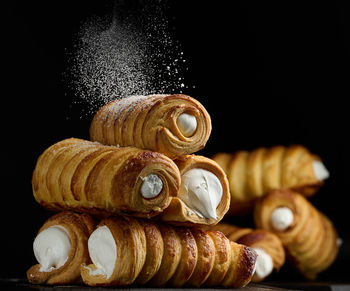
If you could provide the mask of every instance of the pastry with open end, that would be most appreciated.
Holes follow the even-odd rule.
[[[173,226],[153,221],[144,221],[132,217],[116,216],[101,221],[94,232],[90,236],[88,244],[92,264],[84,264],[81,268],[81,275],[85,284],[92,286],[127,286],[133,283],[152,286],[163,286],[180,287],[185,285],[190,286],[222,286],[239,288],[249,283],[254,271],[257,255],[253,250],[246,246],[229,241],[220,231],[204,231],[197,227]]]
[[[336,230],[329,218],[316,209],[305,197],[298,193],[287,189],[272,191],[265,196],[257,203],[254,214],[255,225],[259,228],[265,229],[274,233],[280,238],[287,252],[287,256],[292,264],[308,279],[315,279],[319,273],[327,269],[334,261],[337,256],[339,250],[338,241],[338,235]]]
[[[133,147],[124,147],[106,146],[99,143],[75,138],[71,138],[59,142],[46,149],[39,157],[34,170],[32,179],[33,193],[36,200],[43,206],[52,210],[71,210],[104,216],[115,213],[123,213],[141,217],[149,217],[159,214],[169,205],[172,196],[177,196],[180,184],[180,174],[177,166],[171,159],[160,153],[138,149]]]
[[[204,106],[195,99],[187,95],[180,94],[166,95],[168,94],[144,95],[129,97],[115,100],[102,107],[95,115],[90,126],[90,139],[107,145],[130,146],[160,152],[172,158],[196,152],[204,147],[211,133],[211,120],[209,115]]]

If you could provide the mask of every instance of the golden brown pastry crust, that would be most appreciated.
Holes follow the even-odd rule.
[[[155,275],[150,282],[149,282],[151,286],[164,286],[168,282],[175,272],[179,263],[181,259],[181,251],[182,245],[179,237],[173,227],[163,224],[159,224],[158,226],[160,230],[163,239],[164,247],[164,251],[161,255],[162,258],[161,265],[158,272]]]
[[[201,217],[192,210],[183,200],[183,193],[179,192],[178,196],[172,198],[169,207],[164,210],[161,216],[161,219],[167,222],[174,224],[190,225],[193,223],[197,224],[210,225],[218,223],[225,215],[230,205],[230,197],[229,186],[226,175],[219,165],[214,161],[205,157],[197,155],[185,155],[174,160],[180,171],[181,176],[185,174],[188,171],[194,168],[199,168],[204,169],[214,174],[219,180],[222,186],[223,192],[221,201],[217,207],[216,211],[217,215],[217,219]]]
[[[311,153],[304,146],[299,145],[285,146],[276,146],[269,148],[259,148],[250,152],[246,151],[239,151],[233,154],[219,153],[212,157],[224,170],[227,175],[230,187],[231,197],[231,205],[228,214],[244,214],[252,211],[256,200],[268,192],[275,189],[286,188],[293,189],[301,193],[306,196],[312,196],[322,186],[323,181],[318,180],[315,174],[313,166],[313,161],[321,161],[321,158]]]
[[[88,250],[87,241],[95,226],[93,219],[88,214],[78,214],[66,211],[68,212],[61,212],[49,218],[43,225],[38,232],[38,234],[49,227],[58,225],[64,227],[68,234],[70,240],[71,246],[67,260],[64,265],[49,272],[41,272],[40,269],[41,265],[39,264],[33,265],[27,272],[27,277],[29,282],[35,284],[65,284],[76,283],[80,281],[80,265],[84,263],[89,263],[90,261]]]
[[[90,128],[90,140],[97,141],[109,145],[133,146],[144,149],[160,152],[172,158],[196,152],[204,147],[210,135],[211,129],[211,122],[210,117],[205,108],[196,100],[190,96],[179,94],[169,95],[131,96],[128,98],[118,99],[107,104],[100,109],[93,118]],[[177,117],[183,113],[188,113],[196,117],[197,123],[197,128],[194,134],[190,136],[186,136],[182,133],[177,124]]]
[[[146,258],[142,269],[135,282],[140,285],[146,284],[148,281],[152,279],[159,270],[161,266],[164,249],[164,243],[163,239],[162,234],[157,225],[157,224],[149,220],[137,220],[143,227],[145,233],[146,239]]]
[[[315,279],[318,273],[328,268],[334,261],[338,253],[338,248],[337,241],[338,237],[337,232],[332,223],[327,217],[320,212],[308,201],[300,194],[286,189],[284,190],[275,190],[266,195],[256,206],[254,214],[255,224],[259,227],[274,232],[281,240],[287,252],[289,259],[304,276],[309,279]],[[278,207],[287,207],[293,211],[294,219],[292,226],[284,231],[278,231],[273,228],[270,221],[271,213]]]
[[[215,253],[214,266],[211,273],[205,282],[204,285],[209,287],[214,286],[218,286],[223,280],[226,274],[229,269],[231,262],[231,255],[232,255],[230,242],[223,233],[215,231],[207,231],[207,234],[210,236],[214,243],[215,249]]]
[[[197,227],[172,226],[161,223],[150,222],[128,217],[116,217],[102,220],[100,226],[107,225],[115,240],[117,247],[117,258],[114,271],[108,280],[105,275],[98,275],[90,273],[90,269],[94,270],[97,268],[93,264],[81,266],[81,274],[84,282],[91,286],[125,286],[134,283],[141,284],[145,283],[150,286],[165,286],[180,287],[185,285],[198,287],[202,285],[215,286],[241,287],[247,284],[253,275],[257,255],[248,247],[230,242],[221,232],[213,231],[205,231]],[[148,247],[147,242],[152,242],[152,246]],[[162,244],[164,247],[156,247]],[[151,253],[147,254],[150,248]]]
[[[147,217],[156,215],[169,205],[172,196],[176,196],[180,185],[180,174],[178,168],[171,159],[159,153],[128,147],[120,148],[102,145],[96,142],[91,142],[79,139],[71,138],[57,143],[48,148],[39,158],[33,173],[32,183],[34,196],[39,203],[50,210],[73,210],[81,212],[87,212],[98,215],[103,215],[122,212],[136,216]],[[159,195],[154,198],[148,199],[142,196],[140,190],[142,179],[150,174],[157,174],[163,182],[163,188]]]
[[[250,248],[240,244],[230,241],[231,249],[232,252],[230,266],[221,284],[222,286],[227,287],[239,288],[247,285],[251,280],[255,270],[255,267],[248,272],[247,271],[245,265],[255,265],[257,256],[255,252]]]
[[[84,263],[81,267],[81,275],[85,284],[92,286],[101,286],[116,285],[123,286],[132,284],[135,280],[140,272],[146,260],[146,237],[142,227],[135,218],[123,216],[118,216],[118,217],[103,219],[98,226],[107,226],[110,230],[116,243],[118,249],[115,267],[112,274],[108,279],[107,276],[101,274],[93,275],[90,274],[90,269],[95,270],[96,266],[93,264],[86,265]]]
[[[204,228],[209,229],[220,231],[230,240],[234,242],[248,246],[252,248],[259,248],[264,250],[270,255],[273,262],[274,269],[278,272],[285,262],[285,252],[281,240],[272,232],[260,229],[244,228],[240,227],[227,223],[220,223],[214,226],[208,226]],[[253,276],[252,281],[255,282],[260,282],[265,278],[260,278],[257,276]]]
[[[169,285],[175,287],[180,287],[184,285],[189,279],[193,273],[197,263],[198,255],[198,251],[196,241],[190,229],[183,227],[174,227],[175,230],[180,240],[181,245],[181,249],[180,260],[175,272],[167,283]]]
[[[210,236],[203,230],[197,227],[191,228],[191,232],[196,242],[198,253],[197,263],[195,267],[194,271],[192,275],[188,280],[187,285],[197,287],[201,286],[207,279],[211,273],[214,266],[215,254],[216,251],[214,243]]]

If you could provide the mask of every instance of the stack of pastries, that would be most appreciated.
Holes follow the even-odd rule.
[[[90,141],[74,138],[70,138],[57,142],[45,150],[38,159],[32,177],[33,194],[37,202],[44,207],[57,213],[48,219],[39,230],[33,242],[34,254],[38,262],[27,271],[27,279],[34,284],[61,284],[82,283],[92,286],[127,286],[132,284],[154,286],[207,286],[242,287],[249,283],[254,274],[258,254],[253,248],[230,240],[220,231],[208,228],[217,224],[229,210],[231,197],[228,179],[223,169],[212,159],[193,154],[205,146],[211,132],[211,121],[208,112],[198,101],[185,94],[133,96],[108,103],[95,114],[90,127]]]
[[[314,279],[334,262],[340,248],[338,234],[331,221],[307,200],[322,186],[329,174],[320,158],[301,145],[277,146],[233,153],[218,153],[211,158],[193,154],[205,146],[211,132],[211,121],[208,112],[198,101],[187,95],[162,95],[134,96],[113,101],[98,110],[90,124],[90,140],[70,138],[57,142],[44,151],[37,160],[32,179],[33,193],[37,202],[44,207],[57,213],[48,219],[39,230],[33,242],[34,254],[38,262],[27,271],[28,281],[37,284],[60,284],[83,283],[90,286],[122,286],[135,285],[180,287],[185,286],[197,287],[201,286],[242,287],[249,283],[265,280],[273,271],[279,271],[287,261],[308,279]],[[239,226],[234,224],[236,215],[244,215],[252,217],[256,226]]]
[[[233,154],[225,153],[217,153],[211,158],[218,163],[226,173],[230,187],[231,200],[230,207],[226,215],[229,221],[234,221],[235,215],[252,215],[256,229],[242,228],[228,224],[221,224],[207,227],[222,231],[228,238],[256,249],[259,255],[255,274],[253,280],[260,281],[270,274],[273,269],[278,270],[283,265],[285,255],[288,263],[307,279],[311,280],[316,279],[317,275],[328,268],[336,259],[341,241],[331,220],[313,206],[307,198],[315,194],[329,176],[329,173],[319,156],[312,154],[306,147],[299,145],[286,146],[276,146],[269,148],[259,148],[250,152],[246,151],[239,151]],[[266,237],[270,237],[266,243]]]

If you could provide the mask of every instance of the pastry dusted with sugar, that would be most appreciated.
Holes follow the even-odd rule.
[[[177,196],[180,184],[180,173],[175,163],[169,158],[162,154],[130,147],[124,147],[106,146],[96,142],[92,142],[74,138],[70,138],[56,143],[43,152],[38,159],[33,174],[32,181],[34,197],[43,206],[52,210],[73,210],[92,213],[98,215],[103,215],[122,212],[142,217],[150,217],[158,214],[169,205],[172,196]]]
[[[248,247],[230,241],[219,231],[204,231],[199,228],[180,227],[172,226],[148,220],[142,220],[129,217],[117,216],[112,218],[103,219],[90,237],[88,243],[89,253],[93,263],[81,266],[81,275],[85,284],[92,286],[125,286],[135,283],[139,285],[180,287],[185,285],[197,287],[202,286],[222,286],[239,288],[249,283],[253,274],[256,261],[256,253]]]
[[[109,145],[133,146],[144,149],[160,152],[172,158],[196,152],[204,147],[211,133],[211,119],[205,108],[196,100],[190,96],[179,94],[165,95],[131,96],[127,98],[118,99],[107,104],[100,109],[93,118],[90,128],[90,140]]]
[[[334,261],[338,253],[338,237],[337,232],[332,223],[327,217],[320,212],[304,197],[300,194],[289,190],[274,190],[265,196],[257,203],[254,214],[255,223],[257,227],[273,232],[280,238],[287,251],[291,263],[308,279],[315,279],[317,274],[327,269]]]
[[[230,240],[250,247],[256,251],[258,255],[257,259],[256,268],[252,281],[254,282],[258,282],[262,281],[270,275],[274,270],[278,272],[285,262],[285,252],[281,240],[273,233],[266,230],[239,227],[228,223],[220,223],[216,225],[207,227],[205,228],[220,231]]]
[[[207,225],[212,225],[218,223],[226,213],[230,204],[230,200],[229,185],[225,174],[219,165],[211,159],[201,156],[192,154],[182,156],[174,160],[180,171],[181,179],[181,184],[178,196],[172,198],[169,207],[164,210],[161,217],[164,221],[181,224],[191,224],[193,223]]]
[[[81,264],[88,264],[90,261],[88,250],[88,239],[95,228],[95,224],[92,218],[86,214],[78,214],[71,212],[60,212],[47,220],[40,229],[34,240],[33,246],[34,254],[38,262],[27,271],[27,277],[29,281],[34,284],[66,284],[81,282],[80,271]]]
[[[262,196],[271,190],[284,188],[293,189],[306,196],[311,196],[321,187],[325,179],[329,178],[329,173],[320,159],[317,155],[313,154],[306,148],[300,145],[293,145],[288,147],[280,146],[276,146],[269,148],[259,148],[251,152],[245,151],[239,151],[233,154],[221,153],[216,154],[213,158],[226,172],[230,186],[231,198],[231,205],[228,214],[243,214],[252,211],[256,199]]]

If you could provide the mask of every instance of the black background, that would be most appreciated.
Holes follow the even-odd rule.
[[[273,1],[169,1],[166,6],[165,12],[173,29],[174,37],[181,44],[189,69],[186,78],[196,86],[184,92],[196,98],[206,107],[212,118],[213,130],[206,148],[199,153],[210,156],[218,151],[232,152],[242,149],[251,150],[260,146],[303,144],[313,152],[321,156],[331,175],[321,190],[311,199],[312,203],[331,218],[344,241],[339,258],[331,268],[320,276],[320,280],[346,281],[347,267],[350,262],[349,247],[350,238],[348,201],[349,193],[349,153],[348,149],[349,119],[347,100],[349,96],[349,61],[350,49],[349,10],[345,2]],[[93,15],[109,14],[113,1],[39,1],[15,2],[9,7],[2,7],[2,46],[2,66],[5,71],[5,76],[2,81],[2,112],[1,116],[2,152],[5,163],[2,173],[1,252],[0,277],[24,277],[26,271],[35,261],[32,251],[32,242],[39,227],[52,214],[36,204],[31,192],[31,176],[37,158],[42,151],[55,142],[68,137],[88,138],[88,128],[92,116],[81,116],[79,106],[74,104],[75,99],[61,75],[67,68],[67,53],[71,50],[78,31],[85,19]],[[274,280],[294,278],[282,271],[282,275],[275,276]],[[143,1],[131,1],[142,5]]]

